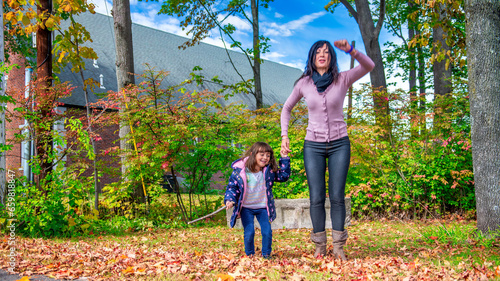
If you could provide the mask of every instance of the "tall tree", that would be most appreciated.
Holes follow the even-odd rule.
[[[465,0],[467,43],[467,57],[469,72],[469,87],[470,109],[472,121],[471,131],[473,163],[476,199],[477,227],[484,234],[500,229],[500,105],[500,55],[500,0]]]
[[[132,26],[130,10],[130,4],[129,0],[113,0],[113,13],[115,38],[116,64],[118,92],[123,93],[123,91],[128,85],[135,84],[133,47]],[[131,130],[130,126],[126,122],[122,122],[119,129],[120,147],[122,151],[129,152],[134,148],[127,138],[130,134]],[[122,176],[125,176],[127,172],[126,160],[126,156],[122,156],[121,165]],[[145,195],[139,185],[136,189],[136,194],[140,196],[144,201]],[[126,105],[122,105],[120,108],[120,114],[121,116],[124,112]]]
[[[384,50],[384,55],[387,62],[388,70],[388,75],[392,75],[393,72],[400,68],[404,73],[397,73],[396,76],[400,76],[403,81],[408,81],[409,87],[410,104],[409,104],[411,124],[413,124],[411,132],[411,136],[415,139],[418,135],[419,129],[419,123],[423,120],[418,113],[418,107],[419,99],[417,95],[417,70],[418,66],[417,61],[417,54],[421,51],[413,44],[409,42],[416,36],[419,19],[414,12],[416,9],[413,0],[395,0],[387,3],[386,12],[386,19],[385,23],[388,29],[395,36],[401,39],[402,43],[395,41],[386,42],[385,46],[389,47]],[[397,67],[391,67],[390,63],[397,63]],[[407,27],[407,34],[404,33],[404,27]],[[425,81],[419,80],[421,86]]]
[[[261,54],[266,52],[270,46],[266,43],[270,40],[259,32],[259,7],[267,8],[269,4],[272,0],[230,0],[226,1],[204,0],[167,0],[163,2],[162,8],[159,13],[184,17],[183,21],[180,24],[181,28],[190,27],[188,34],[192,34],[192,38],[181,46],[181,48],[192,46],[210,35],[211,30],[216,29],[220,32],[222,40],[228,40],[231,48],[236,48],[243,52],[247,57],[250,66],[253,72],[253,78],[249,80],[244,78],[240,73],[241,69],[233,63],[230,53],[226,52],[234,69],[237,73],[246,89],[246,91],[254,96],[256,100],[256,108],[263,108],[263,102],[260,69],[261,61]],[[251,25],[253,42],[252,48],[245,48],[233,37],[236,27],[226,21],[232,16],[237,16],[246,21]],[[225,41],[224,45],[227,50]]]
[[[72,39],[80,40],[82,44],[92,39],[84,27],[74,22],[72,16],[89,11],[93,13],[94,5],[83,1],[56,1],[46,0],[38,1],[34,7],[35,1],[12,0],[7,2],[6,10],[4,18],[7,26],[8,51],[26,56],[32,56],[32,42],[28,36],[36,31],[36,71],[38,83],[37,87],[46,93],[51,92],[53,70],[56,74],[61,71],[63,67],[71,62],[73,70],[85,64],[83,59],[97,58],[92,49],[87,47],[82,47],[82,52],[74,56],[73,44],[65,44]],[[37,114],[38,125],[43,124],[43,126],[35,126],[34,138],[36,143],[36,156],[41,169],[40,173],[35,180],[40,188],[44,187],[39,184],[41,180],[46,180],[45,188],[50,180],[47,176],[55,163],[50,155],[53,148],[52,142],[53,126],[50,120],[46,126],[43,122],[44,118],[51,120],[50,116],[56,114],[48,104],[54,104],[54,95],[43,95],[44,100],[36,100],[41,109]],[[60,25],[62,20],[68,18],[72,21],[71,28],[63,31]],[[53,43],[52,30],[56,30],[61,34],[56,36]],[[58,59],[52,61],[52,52]]]
[[[375,65],[374,69],[370,73],[370,78],[372,86],[375,91],[373,98],[374,107],[377,120],[377,123],[382,124],[384,119],[389,113],[388,102],[386,91],[387,87],[383,60],[379,41],[379,37],[384,21],[386,5],[384,0],[380,0],[377,6],[378,14],[378,18],[374,19],[372,16],[371,3],[367,0],[354,0],[355,8],[351,5],[352,1],[344,0],[332,0],[324,8],[332,12],[341,3],[346,7],[349,12],[357,22],[360,30],[367,55],[374,61]]]
[[[414,18],[421,18],[422,22],[416,35],[410,42],[411,45],[416,45],[423,54],[430,50],[430,55],[429,62],[432,67],[434,93],[434,128],[439,128],[447,130],[448,124],[441,122],[443,114],[453,110],[447,102],[449,99],[443,98],[453,91],[453,82],[457,76],[465,79],[467,71],[465,67],[465,25],[464,27],[465,18],[463,10],[463,0],[448,1],[444,0],[428,1],[423,1],[411,0],[419,8],[410,15]],[[422,98],[420,102],[426,102]],[[419,67],[423,66],[419,62]]]
[[[260,71],[260,65],[261,61],[260,56],[260,45],[259,18],[259,12],[258,8],[259,0],[250,0],[251,4],[252,19],[251,24],[252,22],[253,38],[253,69],[255,90],[254,94],[256,99],[256,106],[258,109],[263,107],[262,95],[262,91]]]
[[[452,72],[450,62],[451,49],[447,42],[448,35],[445,29],[447,25],[449,25],[444,3],[437,3],[434,7],[437,21],[434,23],[433,30],[433,48],[432,46],[433,53],[436,58],[433,64],[434,92],[434,127],[441,128],[445,125],[442,120],[443,113],[448,109],[446,104],[447,98],[452,91]]]
[[[52,12],[52,0],[42,0],[37,3],[37,14],[42,23],[37,26],[36,35],[37,58],[36,56],[37,66],[36,72],[37,74],[37,79],[42,82],[36,87],[40,87],[48,91],[52,84],[52,44],[51,31],[47,25],[47,20],[49,19]],[[41,161],[40,173],[36,181],[39,183],[41,179],[46,179],[48,174],[52,171],[52,163],[49,156],[50,151],[53,145],[52,134],[52,124],[50,126],[39,132],[38,133],[37,143],[35,145],[36,156],[38,156]],[[46,116],[50,114],[50,112],[42,112],[42,116]]]

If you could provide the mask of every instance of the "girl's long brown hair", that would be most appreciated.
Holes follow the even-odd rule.
[[[249,169],[252,172],[257,172],[259,171],[255,171],[256,161],[256,157],[255,157],[258,152],[269,152],[270,156],[269,165],[273,172],[276,172],[278,169],[278,165],[274,156],[273,150],[272,149],[270,145],[264,142],[256,142],[247,150],[244,156],[244,157],[248,157],[248,159],[245,165],[245,167]]]

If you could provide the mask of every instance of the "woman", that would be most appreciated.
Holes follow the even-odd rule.
[[[372,70],[374,66],[373,60],[356,50],[345,39],[334,42],[335,47],[349,54],[358,61],[360,65],[350,70],[339,73],[335,51],[329,42],[322,40],[314,43],[309,52],[305,70],[301,77],[296,81],[293,91],[283,106],[281,117],[282,140],[281,153],[285,154],[290,153],[288,133],[288,127],[292,109],[302,97],[308,105],[308,125],[304,145],[304,162],[310,196],[310,212],[313,228],[310,239],[316,244],[315,257],[324,256],[326,252],[325,207],[326,189],[325,177],[327,160],[328,158],[329,184],[329,198],[331,205],[331,213],[333,244],[333,253],[336,258],[346,259],[343,249],[348,237],[348,232],[344,228],[344,224],[346,213],[344,200],[346,179],[350,161],[350,143],[343,114],[343,104],[347,91],[352,84]]]

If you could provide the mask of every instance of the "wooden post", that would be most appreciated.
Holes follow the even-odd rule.
[[[350,124],[350,120],[352,116],[352,101],[353,89],[352,85],[349,89],[348,96],[348,105],[347,122],[348,127]],[[354,59],[351,55],[351,58],[350,69],[354,68]],[[355,41],[352,41],[351,44],[352,47],[355,48]]]
[[[37,87],[44,88],[46,92],[52,84],[52,44],[51,31],[47,29],[44,24],[45,28],[38,26],[36,33],[37,61],[37,78],[40,83]],[[52,143],[53,141],[49,132],[45,132],[45,130],[51,131],[52,125],[47,128],[43,129],[43,131],[36,132],[38,136],[36,139],[36,154],[40,156],[41,166],[40,173],[36,179],[37,184],[39,187],[40,180],[45,178],[49,174],[52,169],[52,164],[48,156],[49,151],[48,147],[52,147]],[[51,0],[41,0],[37,8],[38,15],[45,13],[51,13],[52,4]],[[42,117],[50,114],[50,112],[41,112]]]

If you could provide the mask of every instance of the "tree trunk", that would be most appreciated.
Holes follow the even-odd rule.
[[[410,104],[410,110],[409,114],[410,116],[411,132],[411,136],[414,140],[418,135],[418,128],[419,120],[417,112],[418,104],[417,94],[416,93],[417,89],[416,56],[416,52],[415,47],[411,47],[408,51],[409,55],[409,82]],[[408,41],[412,40],[415,36],[415,22],[408,18]],[[408,1],[408,5],[410,10],[412,9],[413,3],[412,1]]]
[[[500,109],[500,48],[500,2],[496,0],[465,0],[466,20],[466,34],[467,56],[469,75],[469,95],[470,99],[472,150],[476,201],[477,221],[477,227],[484,235],[500,229]]]
[[[372,14],[368,0],[355,0],[356,12],[355,18],[358,23],[367,55],[374,61],[375,65],[374,69],[370,73],[370,78],[372,86],[374,90],[373,98],[375,115],[378,124],[381,125],[385,124],[384,120],[388,117],[389,110],[386,90],[387,88],[384,67],[379,40],[379,36],[383,21],[384,21],[385,5],[385,0],[380,1],[380,15],[376,27],[372,15]],[[346,4],[350,6],[346,1],[341,1],[346,7]],[[354,11],[351,6],[351,8],[347,10]]]
[[[48,91],[50,86],[52,85],[52,74],[51,31],[38,25],[36,34],[37,54],[37,79],[41,83],[37,86]],[[39,158],[41,167],[41,171],[36,180],[37,185],[40,189],[40,181],[46,178],[48,174],[52,171],[52,164],[48,156],[53,145],[52,135],[51,134],[52,124],[37,132],[36,145],[36,154]],[[37,14],[39,15],[43,13],[51,13],[52,4],[50,0],[41,0],[37,9]],[[47,116],[51,114],[51,111],[43,110],[40,116]]]
[[[263,107],[262,92],[260,70],[260,63],[261,65],[260,56],[260,47],[259,28],[258,7],[257,0],[251,0],[252,19],[253,35],[253,47],[254,51],[253,56],[253,64],[254,84],[255,88],[256,108],[259,109]]]
[[[121,93],[125,87],[130,84],[135,84],[134,71],[134,64],[131,23],[130,4],[129,0],[113,0],[113,13],[115,38],[116,58],[116,66],[118,90]],[[130,134],[130,125],[126,122],[122,122],[120,125],[119,135],[120,139],[120,147],[122,151],[130,152],[133,148],[131,143],[127,141],[126,136]],[[126,157],[122,155],[121,162],[121,166],[122,178],[126,175],[127,168],[126,163]],[[126,105],[122,105],[120,109],[120,115],[122,115],[125,110]]]
[[[419,91],[419,95],[418,102],[419,100],[420,130],[420,135],[425,134],[426,128],[426,119],[425,115],[426,111],[426,91],[425,68],[425,62],[422,47],[418,46],[417,49],[418,71]],[[416,30],[417,35],[421,35],[420,34],[419,30]]]
[[[434,61],[433,67],[434,85],[434,102],[435,100],[434,109],[434,128],[443,128],[444,125],[441,117],[447,110],[449,106],[447,100],[447,98],[452,91],[452,81],[451,83],[452,72],[450,66],[446,67],[446,62],[449,57],[447,53],[442,59]],[[442,26],[442,22],[447,20],[444,4],[436,4],[436,12],[439,16],[437,24],[433,27],[433,51],[434,55],[441,53],[446,53],[451,49],[446,42],[447,35]]]

